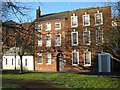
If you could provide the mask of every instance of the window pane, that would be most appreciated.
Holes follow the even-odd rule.
[[[99,13],[97,14],[96,15],[96,24],[101,24],[102,22],[102,15],[103,14]]]
[[[46,46],[51,46],[51,39],[50,35],[47,35],[46,38]]]
[[[55,29],[60,29],[60,24],[61,26],[60,21],[59,23],[55,23]]]
[[[71,16],[72,27],[73,26],[77,26],[77,22],[78,24],[77,20],[77,16]]]
[[[97,30],[96,31],[96,42],[98,45],[102,45],[104,43],[103,36],[103,30],[99,29]]]
[[[13,66],[14,59],[12,59],[12,64]]]
[[[8,62],[7,61],[7,57],[6,60],[6,66]]]
[[[76,32],[74,33],[72,33],[72,43],[73,45],[77,44],[77,37],[78,39],[77,34]]]
[[[78,64],[78,56],[77,52],[73,52],[72,59],[72,61],[73,59],[72,64]]]
[[[60,35],[55,35],[55,46],[60,46],[61,42],[60,39]]]
[[[48,53],[46,55],[46,63],[50,64],[51,62],[51,55],[52,54]]]
[[[27,59],[25,59],[25,66],[27,66]]]
[[[42,55],[39,55],[38,58],[38,63],[42,63]]]
[[[90,31],[84,31],[83,34],[83,41],[84,45],[90,45]]]
[[[42,25],[38,25],[38,30],[42,30]]]
[[[90,64],[91,62],[91,55],[90,57],[91,53],[90,52],[86,52],[84,53],[85,57],[84,55],[85,64]]]
[[[51,30],[51,24],[46,24],[46,30]]]
[[[89,25],[89,21],[90,23],[89,18],[89,14],[85,15],[83,17],[83,25]]]
[[[38,35],[38,46],[42,46],[42,35]]]

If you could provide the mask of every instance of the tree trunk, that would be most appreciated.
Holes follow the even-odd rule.
[[[22,55],[20,55],[21,64],[20,65],[20,74],[23,74],[23,70],[22,61]]]

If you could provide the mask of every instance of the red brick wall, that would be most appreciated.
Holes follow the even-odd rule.
[[[93,72],[97,72],[98,68],[97,56],[97,52],[99,52],[99,48],[96,44],[96,40],[95,31],[97,27],[99,27],[103,28],[104,32],[104,35],[105,43],[109,42],[111,30],[111,12],[110,7],[105,7],[101,8],[94,8],[84,9],[68,12],[68,14],[64,16],[67,18],[61,20],[57,20],[61,22],[61,30],[54,30],[54,24],[56,20],[50,21],[39,22],[34,26],[36,26],[40,23],[44,24],[43,25],[43,26],[47,23],[51,23],[52,27],[51,31],[45,31],[44,27],[41,33],[43,36],[43,46],[41,47],[37,47],[36,53],[39,52],[43,53],[43,61],[44,63],[41,65],[37,64],[37,56],[35,59],[35,70],[44,71],[57,71],[56,67],[57,58],[58,50],[64,51],[62,53],[64,56],[64,71],[72,71]],[[87,26],[88,30],[92,31],[91,32],[91,45],[87,46],[88,45],[83,45],[83,30],[85,27],[82,22],[82,15],[86,12],[88,12],[90,15],[90,26]],[[78,17],[78,26],[79,27],[75,28],[78,32],[79,38],[78,37],[79,42],[78,46],[71,46],[71,32],[74,30],[71,27],[70,15],[71,16],[75,13]],[[84,66],[84,51],[87,49],[92,52],[91,53],[92,65],[90,66]],[[103,13],[103,25],[95,26],[95,17],[94,19],[95,14],[98,10]],[[72,66],[72,51],[75,50],[79,51],[79,66]],[[45,63],[45,55],[47,51],[50,51],[52,54],[52,50],[54,47],[55,52],[53,53],[52,58],[53,64],[51,65],[46,65]],[[57,33],[61,33],[62,35],[61,39],[62,43],[61,47],[55,47],[54,44],[54,34]],[[49,32],[52,36],[52,43],[50,48],[46,48],[45,45],[45,35],[48,34]],[[65,38],[64,38],[63,34],[64,36],[63,32],[65,32]],[[37,38],[36,40],[36,45],[37,43]]]

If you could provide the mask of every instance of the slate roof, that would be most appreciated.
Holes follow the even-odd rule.
[[[43,15],[39,18],[35,20],[35,22],[39,21],[43,21],[54,20],[61,19],[65,19],[66,12],[61,12],[63,13],[55,13]]]
[[[44,21],[53,20],[60,19],[64,19],[68,18],[68,12],[70,14],[74,12],[83,11],[94,9],[101,8],[106,8],[104,7],[93,7],[89,8],[82,8],[74,10],[61,12],[48,14],[44,15],[41,15],[40,18],[35,19],[34,23],[35,22]],[[108,5],[108,7],[109,7],[109,6]]]

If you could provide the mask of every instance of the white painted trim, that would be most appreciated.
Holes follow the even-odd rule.
[[[57,24],[59,24],[60,27],[58,28],[55,27],[55,31],[56,30],[62,29],[61,28],[61,22],[55,22],[55,26]]]
[[[83,44],[86,45],[91,45],[91,42],[90,31],[83,31]],[[89,39],[90,39],[88,44],[85,44],[84,37],[84,32],[89,32]]]
[[[97,42],[100,42],[98,41],[98,37],[101,37],[102,38],[102,42],[101,45],[103,45],[104,41],[104,34],[103,29],[99,29],[101,28],[97,29],[96,29],[95,33],[96,31],[96,45],[97,45],[101,44]],[[97,36],[98,30],[102,30],[102,34],[103,32],[102,36],[98,36],[98,34]]]
[[[91,55],[91,51],[84,51],[84,66],[91,66]],[[89,52],[87,53],[89,53],[90,63],[90,64],[85,64],[85,53]]]
[[[42,24],[38,24],[37,29],[39,33],[42,29],[43,29]],[[40,28],[41,26],[41,30]]]
[[[90,15],[88,14],[84,14],[83,16],[82,14],[83,26],[91,26],[90,25]],[[87,16],[88,18],[88,24],[86,25],[84,23],[85,19],[84,21],[84,16]]]
[[[103,23],[103,17],[102,13],[97,12],[95,15],[95,25],[97,26],[98,25],[102,25]],[[101,23],[99,24],[96,23],[96,15],[99,14],[101,15]]]
[[[55,43],[55,46],[61,46],[61,34],[59,33],[60,34],[55,34],[55,39],[56,39],[56,35],[60,35],[60,45],[56,45]],[[56,44],[56,40],[55,41]]]
[[[43,64],[43,60],[42,53],[38,53],[38,57],[40,56],[42,57],[42,63],[40,63],[38,62],[38,58],[37,59],[37,64],[41,64],[39,65]]]
[[[78,44],[78,32],[74,32],[76,31],[72,32],[71,31],[71,36],[72,46],[77,46]],[[77,44],[73,44],[73,33],[76,33],[77,37],[76,35],[77,39]]]
[[[47,31],[50,31],[51,29],[51,24],[50,23],[46,23],[46,27],[49,27],[45,30]]]
[[[50,54],[50,58],[49,56],[50,59],[50,62],[47,63],[46,61],[46,65],[51,65],[51,53],[47,52],[46,54],[46,58],[47,58],[47,54]]]
[[[51,34],[47,34],[46,37],[47,38],[47,36],[50,36],[50,41],[47,42],[47,39],[46,41],[46,47],[51,47]],[[47,43],[49,42],[49,46]]]
[[[41,41],[38,40],[38,46],[42,46],[42,35],[38,35],[38,37],[41,37]]]
[[[78,16],[74,16],[76,15],[74,13],[72,17],[71,15],[71,27],[72,27],[75,28],[73,27],[78,27]],[[74,26],[72,24],[73,20],[72,22],[73,19],[72,18],[76,19],[75,20],[76,25]]]
[[[79,64],[79,52],[75,50],[73,51],[72,52],[72,66],[78,66]],[[77,53],[77,58],[78,64],[73,64],[73,53]]]

